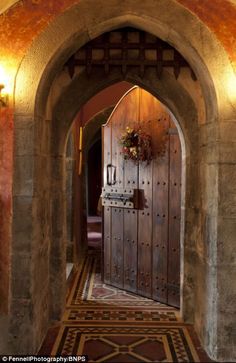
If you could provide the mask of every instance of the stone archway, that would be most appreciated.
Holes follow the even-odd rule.
[[[182,146],[182,150],[184,169],[183,181],[186,179],[185,174],[187,172],[187,185],[191,186],[194,180],[198,180],[196,166],[198,159],[191,150],[190,145],[197,149],[199,140],[197,129],[198,116],[196,108],[191,98],[188,94],[168,72],[164,72],[161,81],[155,83],[155,71],[151,71],[147,72],[144,80],[139,77],[136,70],[132,70],[126,74],[125,80],[133,84],[136,84],[144,88],[163,102],[169,108],[179,121],[178,125]],[[52,120],[52,132],[56,138],[57,142],[53,146],[54,166],[57,161],[57,175],[61,174],[54,189],[58,199],[62,193],[63,189],[63,162],[62,158],[68,127],[73,120],[75,115],[79,110],[82,105],[79,100],[87,101],[95,94],[108,86],[121,80],[121,74],[115,71],[104,79],[103,71],[99,70],[88,78],[85,72],[76,77],[58,101],[54,109]],[[185,302],[181,304],[182,308],[182,314],[186,321],[194,321],[193,309],[192,309],[194,298],[193,286],[188,286],[187,281],[182,282],[182,287],[186,296]],[[189,243],[184,242],[191,236],[184,237],[182,232],[182,253],[191,253],[188,249]],[[58,242],[55,237],[51,239],[56,241],[55,249],[58,249]],[[192,216],[193,220],[189,219],[188,223],[192,224],[196,216]],[[64,222],[61,214],[60,229]],[[70,107],[66,107],[68,98],[70,101]],[[198,202],[197,197],[194,203],[197,207]],[[185,194],[185,185],[184,185],[182,194]],[[183,202],[183,215],[184,213],[184,200]],[[182,226],[182,231],[184,230],[184,222]],[[194,281],[194,273],[191,280]],[[182,130],[186,131],[184,136]],[[190,271],[185,272],[190,275]],[[55,300],[59,302],[59,297]],[[52,285],[51,290],[55,289]]]
[[[65,279],[63,274],[65,266],[63,238],[64,234],[63,224],[64,218],[63,208],[64,201],[63,169],[64,147],[69,127],[78,108],[99,90],[119,80],[115,74],[108,81],[98,75],[96,86],[92,83],[85,92],[77,93],[77,110],[73,105],[74,100],[69,98],[65,109],[63,105],[66,93],[53,111],[52,122],[45,120],[45,106],[51,84],[58,70],[67,58],[77,49],[91,39],[106,31],[128,25],[145,30],[169,42],[186,58],[193,68],[202,87],[207,113],[207,124],[199,129],[195,107],[187,93],[179,88],[166,74],[165,82],[155,83],[150,77],[143,82],[132,74],[127,74],[127,79],[149,90],[170,108],[180,123],[184,136],[186,147],[186,202],[185,243],[188,237],[189,250],[185,248],[185,267],[183,271],[183,286],[186,303],[183,307],[183,315],[193,320],[205,347],[213,358],[222,354],[225,343],[224,339],[219,340],[220,310],[216,283],[217,279],[218,201],[218,153],[217,134],[220,120],[231,119],[234,115],[227,92],[224,86],[223,72],[218,72],[219,64],[230,73],[232,69],[224,51],[207,28],[192,14],[172,0],[160,2],[151,1],[147,3],[130,0],[121,5],[115,0],[110,1],[108,7],[103,7],[100,1],[85,0],[74,6],[55,20],[41,36],[35,41],[21,65],[16,79],[15,96],[16,105],[15,120],[15,139],[13,201],[12,277],[19,273],[27,276],[22,283],[21,293],[12,285],[10,337],[11,350],[27,352],[35,352],[39,346],[50,318],[58,318],[61,314],[65,299]],[[27,146],[22,156],[18,141],[24,136],[27,140]],[[216,160],[211,160],[213,167],[208,167],[209,143]],[[17,266],[17,261],[24,243],[23,266]],[[210,53],[202,42],[203,35],[210,46]],[[196,179],[203,196],[196,195]],[[73,82],[68,93],[73,95],[73,89],[79,83]],[[19,235],[19,217],[24,221]],[[205,149],[200,148],[199,138],[204,141]],[[196,262],[193,266],[190,262],[190,254]],[[19,306],[20,299],[24,299],[24,306]],[[182,33],[183,25],[186,30],[184,37]],[[217,99],[215,95],[221,93],[222,97]],[[223,289],[222,280],[220,286],[218,281],[218,288]],[[197,301],[198,306],[194,308],[193,301]],[[220,327],[227,330],[227,323]],[[193,106],[189,115],[189,103]],[[24,177],[19,179],[22,169]],[[191,23],[191,28],[184,25]],[[31,93],[25,92],[30,88]]]

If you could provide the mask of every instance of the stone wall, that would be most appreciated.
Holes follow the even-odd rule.
[[[12,206],[12,170],[11,166],[13,161],[13,136],[12,131],[13,127],[12,114],[12,110],[4,109],[0,109],[0,155],[3,157],[0,157],[0,231],[0,305],[0,315],[4,315],[8,313],[9,309],[10,268],[11,237]]]
[[[67,213],[66,217],[67,229],[67,252],[66,250],[67,258],[67,262],[74,262],[74,242],[75,244],[74,235],[74,224],[75,202],[75,187],[74,183],[75,173],[75,153],[74,138],[74,134],[72,130],[68,137],[67,145],[66,150],[66,162],[65,160],[66,165],[65,170],[66,168],[66,209]]]

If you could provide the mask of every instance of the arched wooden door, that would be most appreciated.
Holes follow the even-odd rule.
[[[173,306],[179,307],[180,301],[180,242],[181,188],[181,148],[178,133],[170,115],[162,104],[149,93],[138,87],[133,87],[122,99],[116,107],[103,129],[103,187],[102,191],[103,215],[103,245],[104,267],[104,282],[115,286]],[[127,126],[131,128],[139,123],[152,137],[153,160],[149,163],[125,160],[119,140]],[[160,145],[163,145],[165,139],[164,156],[160,152]]]

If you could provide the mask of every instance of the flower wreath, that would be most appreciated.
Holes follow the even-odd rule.
[[[140,161],[147,161],[148,164],[152,159],[152,157],[151,136],[144,131],[141,127],[133,127],[135,128],[126,127],[126,132],[122,135],[120,139],[120,143],[122,146],[122,152],[124,156],[124,159],[128,160],[132,160],[137,162]]]

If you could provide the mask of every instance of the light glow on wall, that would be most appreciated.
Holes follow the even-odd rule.
[[[1,85],[5,86],[1,89],[1,92],[2,104],[6,106],[7,105],[8,107],[11,103],[12,98],[13,94],[14,81],[15,73],[15,68],[11,66],[11,62],[1,62],[0,65],[0,85]]]
[[[236,101],[236,74],[232,71],[225,75],[226,85],[229,97],[232,101]]]
[[[2,93],[11,94],[12,92],[13,84],[12,77],[12,73],[10,67],[2,66],[4,65],[0,64],[0,84],[4,85],[4,89],[3,89]]]

